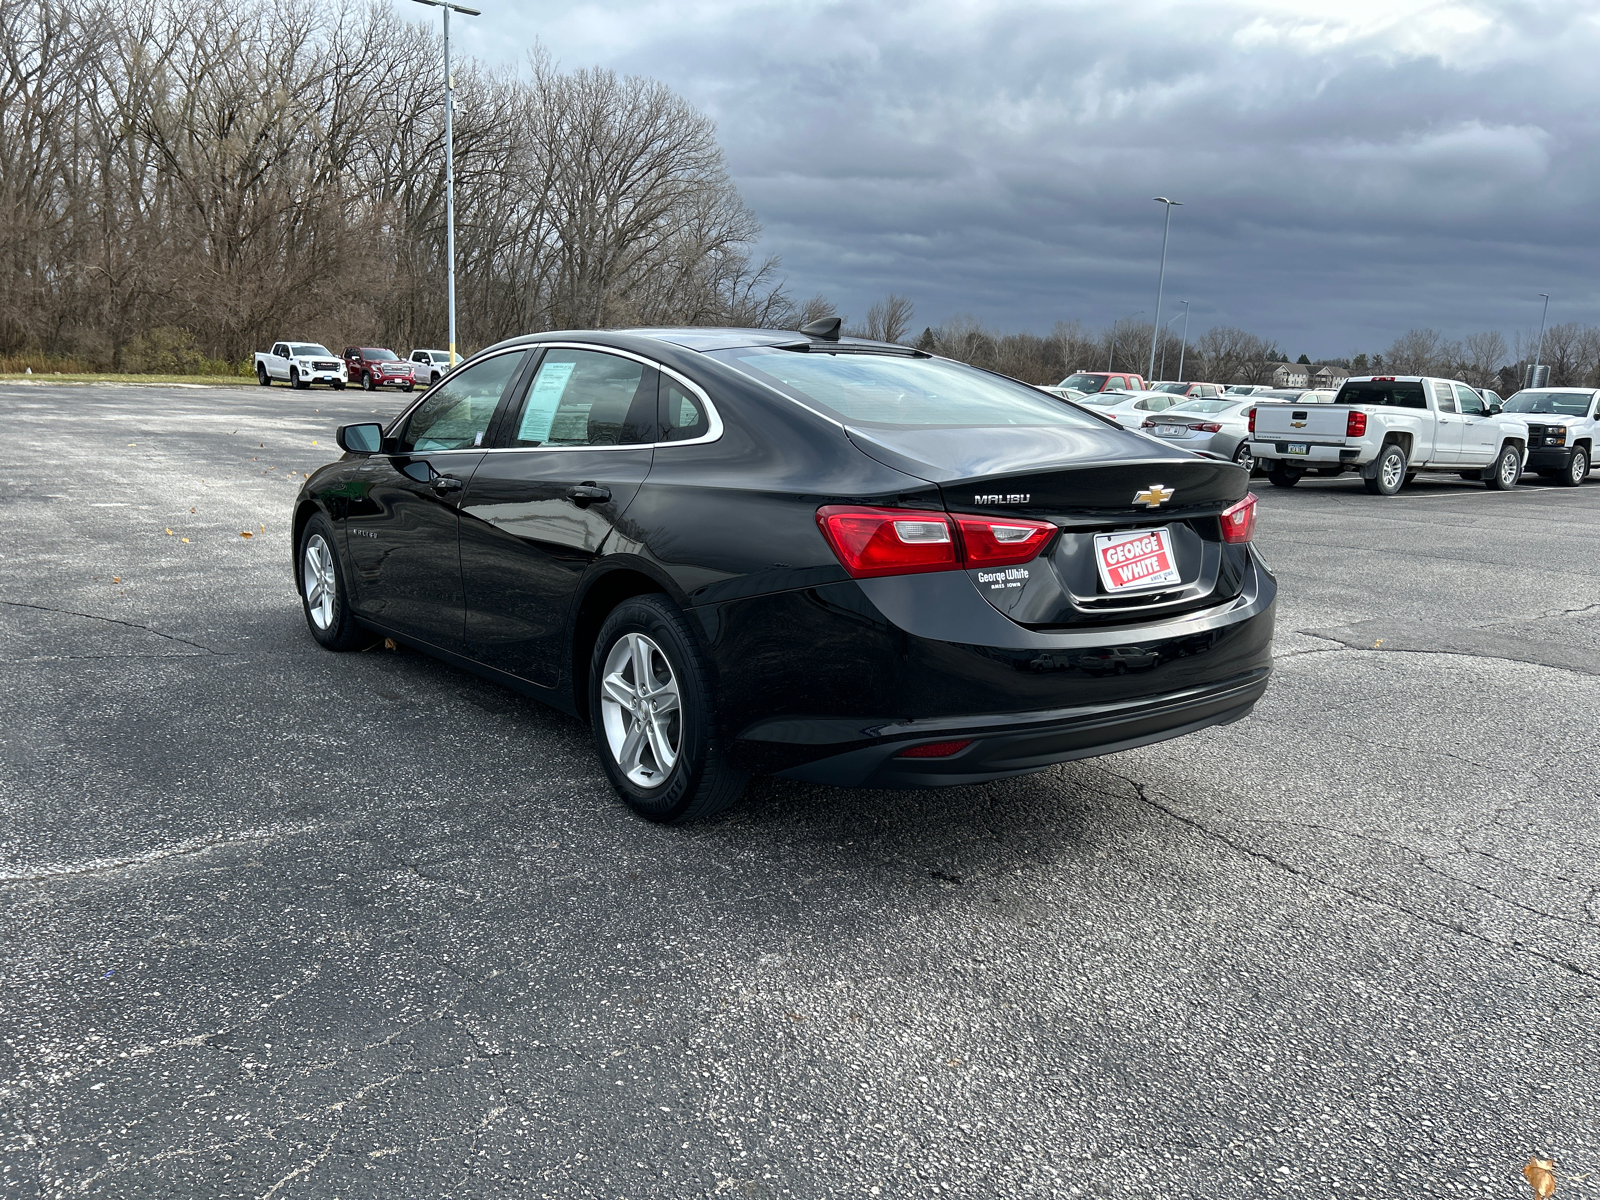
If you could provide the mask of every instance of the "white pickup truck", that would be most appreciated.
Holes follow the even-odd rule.
[[[275,381],[286,381],[297,389],[308,388],[314,383],[327,383],[338,389],[346,388],[347,372],[344,362],[322,345],[314,343],[279,342],[268,352],[258,352],[254,354],[256,375],[260,386],[269,386]]]
[[[1250,424],[1251,452],[1274,486],[1291,487],[1311,468],[1326,476],[1357,471],[1372,494],[1393,495],[1420,470],[1455,472],[1500,491],[1516,486],[1522,473],[1530,441],[1527,420],[1504,412],[1466,385],[1441,378],[1402,376],[1398,377],[1352,377],[1344,383],[1332,404],[1256,402]]]

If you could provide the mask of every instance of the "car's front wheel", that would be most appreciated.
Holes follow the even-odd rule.
[[[1503,447],[1493,466],[1484,472],[1482,478],[1488,488],[1492,490],[1511,490],[1519,483],[1522,472],[1522,458],[1520,450],[1514,445],[1509,444]]]
[[[1581,485],[1589,473],[1589,458],[1587,450],[1580,445],[1573,450],[1567,469],[1560,473],[1559,481],[1562,485],[1575,487]]]
[[[319,643],[330,650],[341,651],[362,648],[376,640],[372,634],[358,624],[350,608],[341,565],[334,547],[335,539],[331,525],[325,516],[319,513],[311,517],[301,535],[298,580],[304,610],[310,632]]]
[[[292,367],[290,371],[289,378],[292,388],[298,390],[309,387],[309,385],[301,381],[297,369]]]
[[[373,376],[370,372],[362,372],[362,385],[364,390],[369,391],[375,390],[376,386]]]
[[[625,600],[605,619],[591,658],[589,685],[590,717],[596,748],[608,776],[621,797],[640,815],[658,822],[680,823],[710,816],[736,799],[746,777],[726,764],[722,732],[717,724],[710,668],[683,613],[663,596],[647,595]]]

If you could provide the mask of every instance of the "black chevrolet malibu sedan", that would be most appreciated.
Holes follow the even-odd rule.
[[[832,320],[799,332],[702,328],[542,334],[499,343],[449,373],[390,423],[341,427],[343,456],[306,480],[294,513],[294,569],[312,636],[337,651],[386,635],[587,719],[608,777],[631,807],[651,819],[679,822],[710,814],[735,797],[751,772],[841,786],[918,787],[977,783],[1170,738],[1246,716],[1268,684],[1276,581],[1251,545],[1256,507],[1243,468],[1160,444],[1011,379],[899,346],[842,338]]]

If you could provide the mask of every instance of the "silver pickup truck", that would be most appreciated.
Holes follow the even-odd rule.
[[[1274,486],[1291,487],[1310,469],[1327,476],[1356,471],[1372,494],[1394,495],[1419,471],[1448,471],[1501,490],[1516,486],[1522,473],[1529,445],[1528,422],[1520,416],[1504,413],[1465,384],[1440,378],[1403,376],[1399,377],[1352,377],[1344,383],[1332,404],[1256,403],[1251,421],[1251,452]]]

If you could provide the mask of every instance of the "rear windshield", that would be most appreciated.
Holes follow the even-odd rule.
[[[1024,384],[946,360],[857,353],[796,352],[766,347],[742,347],[712,352],[711,356],[845,424],[905,427],[1101,425],[1099,421]]]
[[[1377,382],[1364,381],[1344,384],[1336,398],[1336,403],[1425,409],[1427,405],[1421,381],[1401,382]]]
[[[1538,413],[1577,416],[1585,415],[1592,398],[1592,392],[1520,391],[1504,402],[1504,411],[1512,413]]]
[[[1096,374],[1076,373],[1065,379],[1057,386],[1074,389],[1089,393],[1099,392],[1104,388],[1108,380],[1108,376]]]
[[[380,348],[363,348],[362,353],[365,358],[370,361],[398,361],[398,356],[391,350]]]
[[[1242,407],[1243,402],[1220,399],[1194,399],[1175,405],[1168,411],[1175,412],[1213,414],[1236,409]]]

